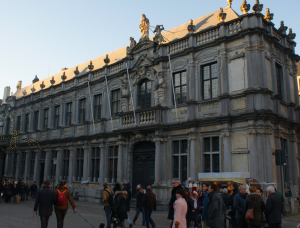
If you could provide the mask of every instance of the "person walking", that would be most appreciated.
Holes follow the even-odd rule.
[[[24,182],[21,182],[20,185],[20,192],[21,200],[20,198],[21,202],[24,201],[25,201],[25,187]]]
[[[201,217],[202,219],[201,224],[202,222],[202,228],[206,228],[207,227],[206,224],[207,207],[207,205],[209,201],[209,196],[208,198],[209,191],[208,193],[209,185],[208,183],[204,183],[202,186],[203,194],[204,196],[202,205],[201,209],[202,207],[202,213]]]
[[[43,188],[39,191],[38,195],[37,195],[34,207],[34,211],[37,215],[37,211],[39,207],[39,214],[41,222],[41,228],[47,228],[48,226],[49,217],[52,215],[53,208],[53,204],[55,204],[57,200],[57,198],[53,190],[50,189],[50,182],[51,181],[47,180],[43,183]]]
[[[76,212],[76,207],[72,198],[71,195],[70,191],[67,188],[67,182],[65,181],[60,181],[59,186],[59,187],[56,191],[55,189],[55,194],[57,198],[57,201],[54,206],[57,220],[57,228],[63,228],[64,220],[66,213],[67,215],[68,205],[68,201],[69,201],[73,208],[74,212]]]
[[[17,198],[19,193],[19,189],[16,180],[14,183],[13,181],[12,191],[13,201],[14,199],[14,204],[17,204]]]
[[[144,194],[144,189],[142,189],[141,185],[139,185],[137,186],[136,203],[136,212],[135,216],[133,220],[133,225],[137,225],[134,223],[136,222],[138,218],[140,213],[142,213],[142,225],[144,226],[146,224],[145,217],[144,209],[142,207],[142,201]]]
[[[219,194],[217,192],[218,187],[214,184],[211,184],[209,187],[209,201],[207,205],[206,225],[211,228],[219,228],[223,227],[224,220],[223,219],[223,215],[222,213],[224,208],[224,204],[223,200]]]
[[[127,212],[131,211],[130,210],[130,203],[132,195],[130,188],[131,188],[130,184],[128,183],[129,184],[124,183],[123,186],[122,191],[126,191],[127,193],[127,198],[126,200]],[[127,217],[126,220],[128,222],[129,226],[129,228],[132,228],[133,226],[133,225],[129,217]]]
[[[269,226],[269,228],[280,228],[281,226],[282,218],[281,220],[281,215],[283,211],[283,206],[281,198],[275,193],[275,189],[273,186],[269,186],[268,188],[267,186],[267,192],[268,196],[267,203],[265,209],[265,214],[267,222]]]
[[[173,224],[172,228],[187,228],[186,215],[188,210],[188,206],[186,200],[186,194],[184,190],[182,189],[178,189],[176,192],[176,200],[174,203],[174,213]]]
[[[254,220],[248,220],[248,227],[251,228],[261,228],[263,224],[263,213],[265,209],[265,205],[262,198],[259,193],[256,192],[256,189],[257,190],[255,186],[250,186],[249,190],[250,192],[247,197],[245,203],[245,212],[247,212],[249,210],[253,209]]]
[[[172,221],[171,224],[171,228],[172,228],[173,224],[174,214],[174,206],[173,208],[174,203],[176,200],[176,191],[180,189],[183,189],[179,179],[175,178],[172,179],[172,184],[173,188],[171,192],[171,197],[169,203],[168,217],[167,218]]]
[[[190,223],[193,222],[194,222],[194,227],[198,227],[199,228],[198,218],[199,216],[199,209],[197,201],[198,201],[198,193],[195,191],[194,191],[191,196],[188,194],[186,199],[188,207],[188,211],[186,215],[187,223],[187,227],[190,227]]]
[[[111,228],[111,207],[114,206],[109,204],[112,202],[109,202],[110,195],[113,194],[111,190],[108,188],[108,184],[106,183],[104,183],[103,186],[103,197],[104,209],[106,217],[107,223],[107,228]]]
[[[244,185],[240,185],[238,189],[239,190],[238,194],[235,195],[234,200],[233,206],[236,210],[235,217],[237,221],[237,227],[239,228],[243,228],[248,227],[248,225],[245,219],[245,203],[247,196],[246,192],[246,188]]]
[[[112,213],[112,217],[115,217],[119,219],[120,223],[121,224],[115,224],[114,223],[113,228],[117,228],[117,226],[121,225],[122,228],[125,228],[125,219],[127,219],[128,218],[127,211],[126,198],[127,200],[127,192],[125,191],[117,191],[116,189],[114,203]]]
[[[5,183],[5,184],[3,188],[3,192],[5,200],[5,203],[7,203],[11,201],[12,191],[12,187],[9,180]]]
[[[150,228],[149,222],[151,224],[152,228],[154,228],[156,225],[153,220],[152,221],[151,215],[153,211],[156,211],[156,196],[152,191],[152,189],[149,185],[146,189],[146,192],[143,197],[142,200],[141,205],[143,209],[144,207],[145,219],[145,220],[147,228]]]
[[[26,201],[28,201],[28,198],[30,194],[30,185],[28,184],[25,185]]]
[[[32,199],[36,199],[37,195],[36,196],[37,192],[37,184],[35,180],[34,182],[31,186],[30,188]]]

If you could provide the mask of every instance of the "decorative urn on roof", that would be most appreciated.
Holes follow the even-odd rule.
[[[106,54],[106,58],[104,60],[105,65],[108,65],[110,62],[110,58],[109,60],[108,54]]]
[[[62,74],[61,78],[64,82],[67,78],[65,74],[65,72],[63,72],[63,76]]]
[[[42,81],[41,85],[40,83],[40,88],[43,89],[45,88],[44,81]]]
[[[190,23],[188,25],[187,29],[189,33],[191,33],[195,32],[195,24],[194,26],[193,21],[194,20],[190,19]]]
[[[272,22],[270,21],[274,19],[273,18],[274,14],[272,12],[271,14],[269,8],[266,8],[266,15],[265,13],[264,19],[270,22]]]
[[[220,22],[224,22],[224,21],[226,18],[227,14],[225,12],[224,14],[223,8],[220,8],[220,9],[219,13],[217,17]]]
[[[92,65],[92,61],[90,61],[90,65],[88,65],[88,69],[91,70],[95,69],[94,68],[93,63]]]
[[[227,0],[229,6],[231,9],[232,1],[234,0]]]
[[[24,96],[27,94],[26,90],[24,89],[22,93]]]
[[[259,4],[259,0],[256,0],[255,4],[254,4],[253,8],[252,8],[255,13],[260,13],[261,12],[263,8],[263,4]]]
[[[292,32],[292,28],[289,29],[288,39],[291,40],[295,39],[296,35],[296,34]]]
[[[248,14],[248,12],[250,9],[250,4],[247,4],[246,0],[243,0],[243,3],[240,8],[241,12],[243,12],[243,14]]]
[[[32,93],[34,93],[36,89],[34,88],[34,84],[31,89]]]
[[[75,76],[79,75],[80,72],[78,70],[78,66],[76,66],[76,70],[74,72]]]
[[[279,32],[285,35],[288,28],[287,26],[284,26],[284,21],[281,21],[280,24],[280,26],[278,30]]]
[[[52,77],[52,79],[50,81],[51,85],[53,86],[55,83],[54,77]]]

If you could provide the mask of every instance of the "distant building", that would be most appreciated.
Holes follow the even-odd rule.
[[[8,86],[4,88],[4,91],[2,104],[4,104],[6,99],[6,98],[10,96],[10,92],[11,90],[10,86]]]

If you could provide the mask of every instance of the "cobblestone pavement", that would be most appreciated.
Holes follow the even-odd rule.
[[[26,202],[19,202],[17,205],[12,203],[6,204],[2,201],[0,204],[0,228],[31,228],[40,227],[39,217],[34,214],[33,213],[34,200],[30,200]],[[100,223],[106,223],[105,214],[103,210],[103,205],[95,203],[85,202],[81,202],[75,201],[78,212],[82,216],[88,221],[96,228],[98,228]],[[65,219],[65,228],[72,228],[76,227],[81,228],[87,228],[91,227],[79,216],[73,213],[72,209],[69,209]],[[169,228],[169,220],[167,220],[167,212],[163,211],[154,211],[152,217],[158,228]],[[295,216],[286,217],[283,222],[283,227],[288,228],[295,228],[300,222],[300,215],[293,215]],[[50,218],[49,223],[49,228],[56,228],[56,217],[54,211],[53,214]],[[142,219],[141,214],[137,222],[136,228],[146,228],[141,225],[142,223]],[[134,217],[135,213],[134,209],[130,209],[129,216],[132,222]],[[126,228],[128,225],[125,220]]]

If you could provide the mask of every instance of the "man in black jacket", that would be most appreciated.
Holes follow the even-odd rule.
[[[37,188],[37,184],[35,180],[34,182],[31,186],[30,188],[32,199],[36,199]]]
[[[126,201],[127,211],[130,211],[130,203],[132,195],[130,188],[131,188],[130,184],[128,183],[129,184],[124,183],[123,186],[122,191],[126,191],[127,193],[127,197]],[[132,228],[133,226],[133,224],[131,222],[129,217],[125,220],[128,222],[129,226],[129,228]]]
[[[173,224],[174,216],[174,209],[173,205],[176,200],[176,191],[180,189],[183,189],[181,185],[180,180],[176,178],[173,178],[172,180],[172,184],[173,188],[171,193],[171,197],[169,202],[169,206],[168,219],[171,220],[172,220],[171,226],[170,227],[172,228]]]
[[[268,196],[267,203],[265,209],[265,211],[266,219],[269,225],[269,228],[281,228],[281,215],[283,210],[283,206],[281,198],[276,194],[275,193],[275,189],[273,186],[269,186],[267,189]]]
[[[140,213],[142,213],[142,224],[144,227],[145,223],[145,215],[144,210],[141,205],[144,194],[144,189],[139,185],[137,186],[136,203],[136,214],[133,220],[133,225],[137,225],[135,223],[138,218]]]
[[[153,210],[156,211],[156,196],[152,191],[152,189],[149,185],[146,190],[146,194],[143,196],[142,203],[142,208],[144,208],[146,223],[147,228],[150,228],[149,222],[151,224],[152,228],[154,228],[156,225],[153,221],[151,217]]]
[[[50,181],[48,180],[46,180],[43,185],[43,189],[39,191],[36,200],[34,207],[34,211],[37,215],[37,210],[39,207],[39,214],[41,221],[41,228],[47,228],[48,226],[49,217],[52,215],[53,208],[53,204],[56,203],[57,199],[57,197],[53,190],[50,189]]]

